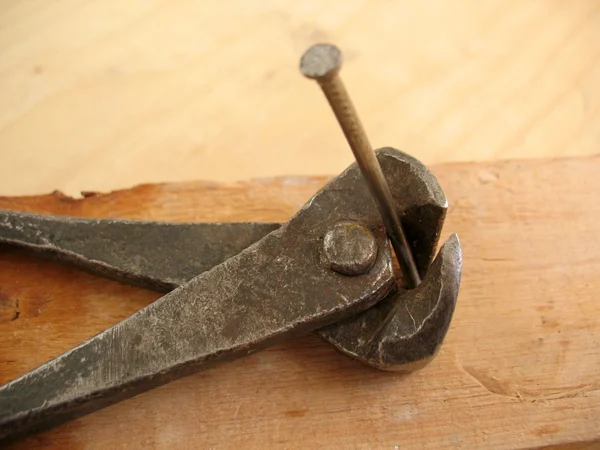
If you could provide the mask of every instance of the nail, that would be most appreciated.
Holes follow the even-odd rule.
[[[394,200],[376,155],[373,150],[351,100],[339,76],[339,71],[342,64],[342,54],[338,48],[329,44],[318,44],[308,49],[301,58],[300,69],[303,75],[318,82],[338,121],[351,148],[360,169],[376,202],[408,288],[412,289],[420,283],[420,278],[411,249],[394,206]]]

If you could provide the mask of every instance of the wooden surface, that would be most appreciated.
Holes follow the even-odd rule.
[[[360,448],[364,449],[517,448],[556,446],[563,448],[592,448],[600,443],[600,312],[598,276],[600,272],[600,158],[439,165],[433,168],[448,196],[451,205],[444,233],[458,232],[464,250],[464,275],[455,316],[440,355],[425,369],[409,376],[374,371],[340,354],[313,335],[282,344],[239,361],[173,383],[28,440],[15,448],[41,447],[87,449],[124,448]],[[4,249],[0,255],[0,384],[10,380],[120,320],[157,298],[157,294],[94,277],[50,262],[38,261]],[[286,178],[220,185],[199,182],[153,185],[77,200],[58,194],[36,197],[0,198],[0,208],[94,217],[211,221],[286,221],[325,181],[324,177]]]
[[[201,179],[226,181],[283,175],[337,174],[351,162],[351,154],[318,87],[299,74],[298,63],[303,50],[317,41],[331,41],[341,46],[347,59],[342,73],[375,147],[391,145],[412,153],[427,164],[454,161],[595,154],[600,146],[600,0],[425,0],[307,0],[131,1],[38,0],[28,1],[0,0],[0,195],[42,194],[57,189],[76,196],[81,190],[107,191],[143,183]]]

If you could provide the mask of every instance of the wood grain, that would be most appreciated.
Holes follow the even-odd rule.
[[[346,61],[342,74],[375,147],[391,145],[413,154],[426,163],[595,154],[600,146],[600,2],[596,0],[453,0],[332,0],[324,1],[242,0],[195,1],[101,0],[35,0],[24,2],[0,0],[0,195],[26,195],[60,189],[74,196],[81,190],[109,191],[142,183],[204,179],[222,181],[286,175],[339,173],[353,158],[318,87],[298,74],[298,61],[304,49],[318,41],[336,42],[344,51]]]
[[[458,232],[464,249],[464,274],[456,314],[441,353],[426,369],[406,377],[375,371],[347,358],[311,335],[207,372],[189,377],[27,440],[14,448],[63,448],[86,449],[123,448],[403,448],[591,448],[600,444],[600,309],[597,292],[600,269],[600,156],[585,158],[440,165],[433,168],[449,198],[451,207],[444,233]],[[38,261],[4,248],[0,256],[0,383],[4,383],[113,324],[157,298],[157,294],[104,280],[46,261]],[[218,185],[198,182],[151,185],[76,200],[57,193],[45,196],[0,198],[0,208],[81,216],[171,220],[284,221],[327,180],[323,177],[311,178],[285,178]]]

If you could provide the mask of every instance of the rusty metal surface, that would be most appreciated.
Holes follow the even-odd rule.
[[[394,149],[388,148],[377,151],[378,158],[387,179],[405,185],[402,191],[393,190],[392,194],[396,212],[400,218],[421,278],[427,277],[429,286],[444,288],[451,284],[449,280],[460,279],[461,268],[460,264],[446,266],[446,271],[429,274],[429,269],[434,256],[447,212],[447,201],[444,193],[435,176],[421,162],[406,154]],[[356,317],[348,323],[335,324],[325,330],[316,331],[326,340],[331,343],[340,351],[378,369],[399,370],[397,366],[401,364],[404,370],[420,367],[416,360],[414,366],[410,366],[407,359],[418,357],[420,362],[423,347],[432,346],[437,348],[442,341],[447,329],[442,327],[439,335],[427,335],[428,342],[423,343],[416,337],[409,341],[404,340],[405,329],[385,325],[401,323],[406,319],[407,310],[401,306],[403,302],[409,301],[415,304],[421,298],[422,282],[417,288],[407,291],[400,297],[389,298]],[[440,317],[439,326],[445,320],[450,323],[454,308],[442,308],[434,300],[442,294],[431,289],[427,292],[430,298],[420,303],[424,313],[443,312],[446,316]],[[447,256],[444,260],[461,261],[460,245],[457,240],[456,244],[446,247]],[[386,353],[373,357],[373,346],[384,349]],[[374,318],[385,319],[385,323],[375,320]],[[402,344],[397,348],[388,343]],[[457,288],[452,299],[456,302]]]
[[[321,190],[288,222],[245,250],[173,291],[129,318],[29,373],[0,388],[0,440],[41,430],[132,396],[177,378],[253,352],[275,343],[333,323],[362,311],[386,297],[395,287],[389,245],[376,208],[357,167],[353,165]],[[373,231],[378,243],[377,261],[368,273],[357,276],[346,276],[324,267],[318,260],[324,236],[334,224],[348,220],[357,222]],[[405,188],[402,182],[392,184],[398,194]],[[398,163],[390,158],[390,169]]]
[[[162,292],[168,292],[235,255],[280,226],[274,223],[175,223],[103,219],[91,219],[0,211],[0,244],[15,246],[43,257],[55,259],[102,276]]]
[[[182,284],[201,270],[208,270],[221,261],[227,253],[234,253],[237,246],[241,250],[278,225],[245,223],[235,224],[169,224],[157,223],[157,231],[152,226],[152,222],[76,219],[61,217],[48,217],[6,212],[0,214],[0,242],[10,242],[25,247],[31,242],[51,242],[52,255],[62,258],[76,251],[77,258],[70,258],[70,262],[98,274],[137,284],[148,288],[160,290],[177,283]],[[447,209],[446,198],[436,178],[421,162],[395,149],[388,148],[377,151],[378,157],[386,176],[394,185],[394,202],[411,246],[421,277],[425,276],[435,253]],[[376,368],[393,368],[394,363],[385,363],[386,355],[373,359],[372,349],[361,344],[353,332],[343,333],[335,331],[337,324],[318,332],[344,353]],[[380,341],[390,342],[398,338],[397,331],[394,327],[379,329],[380,324],[373,320],[362,320],[359,316],[355,323],[361,323],[360,333],[364,342],[371,339],[373,345]],[[391,324],[406,317],[406,309],[394,308],[395,319],[388,315],[394,299],[388,299],[370,310],[369,317],[387,317]],[[67,236],[72,227],[78,227],[77,243]],[[454,273],[444,272],[455,278],[460,277],[460,265],[453,265]],[[356,231],[361,228],[345,228],[342,221],[331,229]],[[460,244],[453,247],[452,258],[460,260]],[[361,234],[346,233],[344,237],[356,243]],[[402,359],[388,346],[390,360]],[[110,264],[97,265],[98,252],[102,252],[102,259]],[[153,239],[160,239],[169,245],[153,245]],[[93,236],[99,227],[104,234],[100,238]],[[333,230],[328,230],[323,239],[324,249],[327,244],[327,235]],[[230,242],[224,251],[217,243]],[[211,246],[192,239],[209,240]],[[96,249],[100,243],[106,243],[106,249]],[[453,309],[448,309],[448,324],[452,314]],[[142,265],[138,262],[143,258],[147,262]],[[111,251],[115,247],[119,248],[119,253]],[[434,309],[435,303],[425,303]],[[21,227],[20,235],[13,232]],[[348,332],[348,324],[343,324],[344,329]],[[349,273],[360,268],[351,267]],[[348,269],[352,262],[345,261]],[[111,246],[110,239],[114,239],[115,244]]]
[[[350,318],[319,330],[320,335],[342,352],[367,364],[382,370],[403,371],[412,371],[420,369],[432,360],[441,346],[451,322],[458,294],[461,276],[462,262],[462,255],[459,241],[457,235],[452,235],[445,243],[419,286],[412,290],[402,290],[355,317]]]
[[[0,211],[0,243],[23,248],[38,255],[63,261],[92,273],[161,292],[168,292],[236,254],[281,225],[273,223],[172,223],[101,219],[89,219]],[[401,217],[420,275],[424,275],[434,256],[446,214],[447,200],[436,178],[421,162],[407,154],[392,148],[385,148],[377,151],[379,161],[386,176],[394,186],[393,198],[397,214]],[[363,189],[365,184],[357,170],[354,179]],[[340,216],[352,220],[350,213]]]
[[[149,287],[166,289],[179,282],[171,273],[190,273],[198,263],[207,270],[124,321],[5,386],[0,387],[0,441],[41,430],[124,399],[174,379],[253,352],[280,341],[315,329],[343,353],[383,370],[413,370],[426,364],[440,347],[451,320],[460,282],[461,264],[460,244],[454,236],[446,243],[430,268],[446,213],[446,199],[435,178],[419,161],[397,150],[387,148],[376,153],[390,185],[396,211],[402,220],[424,283],[415,289],[389,296],[396,289],[388,243],[377,208],[356,163],[318,192],[287,224],[239,225],[243,243],[251,246],[211,269],[201,261],[164,258],[180,246],[190,245],[185,234],[175,230],[192,224],[159,224],[179,246],[148,250],[157,263],[152,277],[121,276],[131,271],[133,256],[121,259],[113,252],[111,264],[98,265],[95,246],[74,248],[67,237],[57,232],[52,249],[42,249],[55,257],[77,254],[70,262],[100,274]],[[329,264],[332,258],[364,264],[352,275],[344,275],[323,262],[323,251],[328,248]],[[342,238],[326,241],[326,235],[339,228],[349,231],[363,228],[376,241],[375,252],[369,237],[358,246],[353,232],[341,233]],[[132,230],[139,226],[152,228],[151,223],[97,221],[109,235],[118,228]],[[15,214],[7,213],[0,228],[5,243],[11,242],[5,234],[19,228],[18,223],[8,221]],[[135,254],[137,234],[133,233],[120,242]],[[35,251],[48,244],[47,236],[31,245]],[[39,228],[31,227],[26,232],[40,238]],[[226,235],[234,232],[224,224],[218,224]],[[277,228],[260,240],[260,234],[269,231],[266,227]],[[83,234],[87,221],[76,225]],[[170,260],[180,267],[167,269]]]

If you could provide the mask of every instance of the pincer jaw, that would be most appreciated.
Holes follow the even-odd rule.
[[[371,308],[361,314],[319,331],[323,338],[334,345],[338,350],[370,366],[381,370],[403,372],[411,372],[425,367],[438,353],[449,328],[456,304],[461,279],[462,265],[462,252],[458,236],[453,234],[444,244],[419,286],[412,290],[401,290],[381,302],[377,308]],[[370,334],[364,333],[368,330],[373,330]]]

